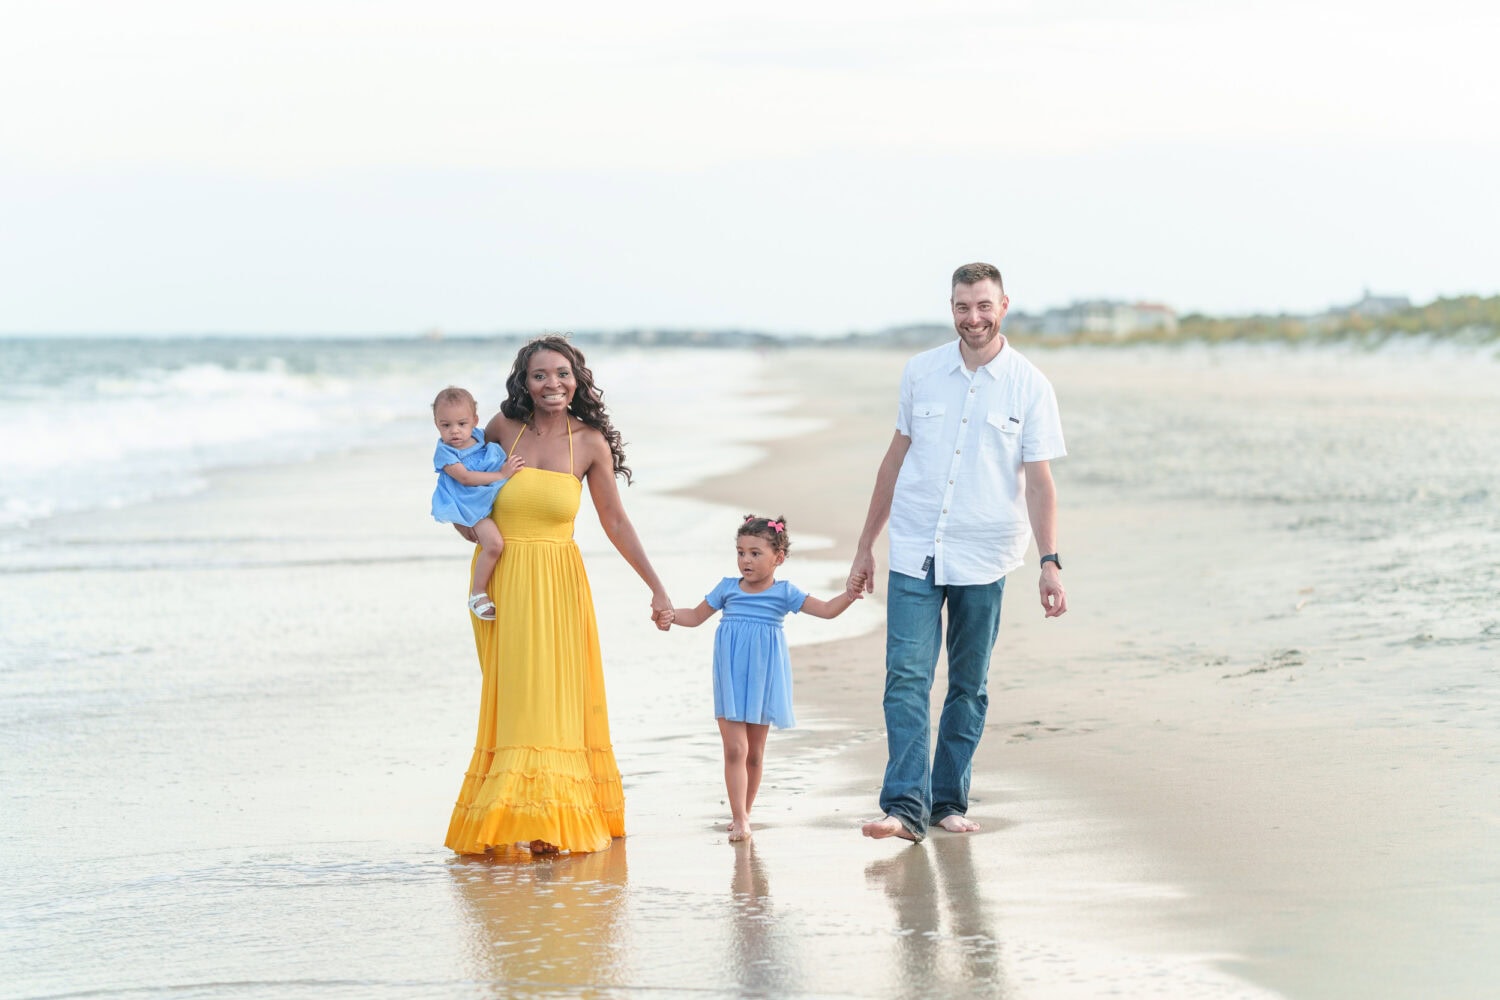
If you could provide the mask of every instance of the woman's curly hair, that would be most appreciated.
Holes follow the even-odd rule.
[[[602,399],[603,393],[595,386],[591,370],[586,366],[584,355],[562,335],[547,334],[528,341],[518,352],[506,382],[507,397],[500,405],[501,414],[510,419],[529,422],[534,414],[534,404],[526,384],[526,377],[531,359],[540,351],[553,351],[566,358],[573,372],[577,388],[567,411],[603,435],[611,450],[614,474],[625,478],[628,485],[632,480],[631,469],[626,465],[622,438],[612,424]]]

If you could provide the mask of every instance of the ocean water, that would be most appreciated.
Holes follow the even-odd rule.
[[[204,488],[209,474],[226,468],[304,461],[361,448],[434,439],[428,404],[439,389],[452,383],[470,389],[486,417],[497,409],[517,340],[247,339],[0,338],[0,461],[0,534],[58,514],[117,509],[163,496],[190,494]],[[607,404],[651,415],[650,396],[662,387],[689,403],[708,402],[724,380],[704,377],[702,360],[673,353],[609,352]],[[724,351],[716,359],[752,372],[755,361]],[[731,468],[744,454],[730,453],[723,468]],[[763,437],[778,431],[767,425]]]
[[[482,366],[461,362],[483,348],[467,345],[359,341],[310,343],[224,339],[0,339],[0,448],[5,474],[0,481],[0,529],[20,527],[55,514],[117,508],[166,495],[181,495],[203,489],[206,473],[225,467],[307,459],[412,433],[425,388],[455,375],[473,376]]]

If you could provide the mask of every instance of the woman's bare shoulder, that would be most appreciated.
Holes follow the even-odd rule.
[[[522,422],[505,417],[502,413],[496,412],[485,426],[485,436],[487,441],[495,441],[508,450],[511,446],[513,438],[518,435],[524,426]]]
[[[596,428],[591,426],[576,416],[570,416],[572,431],[577,440],[586,440],[590,445],[606,443],[603,434]]]
[[[608,451],[608,444],[603,434],[596,428],[590,426],[575,416],[572,420],[572,430],[576,446],[588,450],[591,454],[600,451]]]

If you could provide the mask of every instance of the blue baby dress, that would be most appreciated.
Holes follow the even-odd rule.
[[[497,473],[508,457],[499,443],[486,442],[483,429],[476,427],[473,432],[474,443],[461,451],[439,440],[434,457],[434,467],[439,474],[432,500],[432,515],[436,521],[472,526],[481,519],[491,516],[495,498],[504,481],[481,486],[465,486],[442,471],[446,466],[457,462],[472,471]]]
[[[710,606],[724,613],[715,635],[713,670],[714,709],[716,718],[789,728],[795,725],[792,703],[792,682],[788,648],[782,623],[786,614],[799,612],[808,594],[788,582],[778,581],[760,593],[750,594],[740,590],[740,577],[726,577],[705,599]]]

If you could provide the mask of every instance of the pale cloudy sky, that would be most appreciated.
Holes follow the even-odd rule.
[[[0,332],[412,332],[703,326],[829,333],[945,318],[948,273],[974,258],[1000,264],[1016,309],[1035,311],[1085,296],[1164,301],[1183,311],[1314,310],[1372,290],[1413,296],[1500,292],[1500,9],[1489,3],[1288,2],[817,2],[706,3],[262,2],[4,2],[0,16]]]

